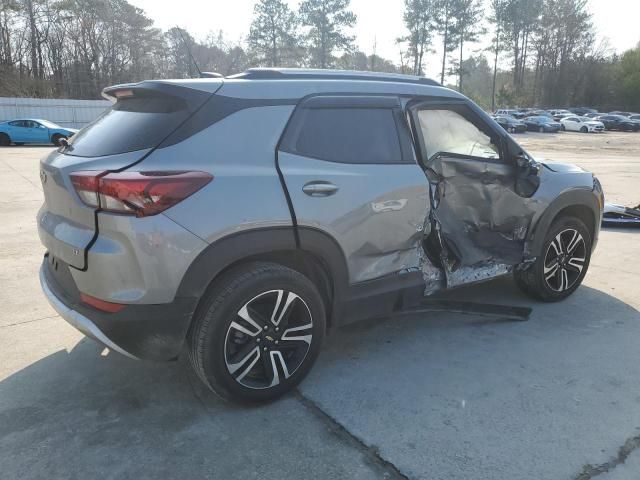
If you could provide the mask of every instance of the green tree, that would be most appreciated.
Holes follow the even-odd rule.
[[[622,56],[620,63],[620,90],[621,98],[627,108],[637,111],[640,110],[640,42],[636,48],[625,52]]]
[[[283,0],[259,0],[254,7],[254,17],[252,21],[248,38],[248,44],[251,52],[256,58],[259,64],[274,67],[293,63],[295,57],[298,50],[297,33],[298,22],[296,16]]]
[[[505,14],[505,7],[508,1],[509,0],[491,0],[490,9],[491,7],[491,12],[488,18],[489,22],[494,26],[492,45],[489,50],[494,54],[492,82],[491,105],[491,111],[495,111],[496,92],[498,69],[498,63],[499,57],[504,48],[504,33],[503,26]]]
[[[463,83],[463,77],[465,76],[463,52],[465,42],[477,42],[480,36],[486,32],[482,24],[484,14],[481,0],[457,0],[454,4],[453,17],[454,27],[457,37],[459,49],[458,72],[459,81],[458,82],[458,90],[462,93]]]
[[[334,53],[338,50],[349,52],[353,47],[354,37],[345,33],[345,29],[353,27],[356,21],[356,15],[349,10],[350,0],[303,0],[298,9],[302,24],[308,27],[307,40],[309,55],[309,62],[312,67],[326,68],[333,67],[335,60]]]
[[[457,0],[437,0],[435,13],[436,23],[436,30],[442,39],[442,46],[443,50],[442,57],[441,82],[444,86],[444,81],[447,55],[456,49],[457,41],[456,32],[454,28],[454,16]]]

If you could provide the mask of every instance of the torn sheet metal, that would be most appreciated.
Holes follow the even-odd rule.
[[[440,156],[434,159],[429,166],[436,176],[434,194],[433,218],[439,225],[442,236],[446,245],[458,259],[461,266],[470,266],[488,262],[493,262],[514,265],[523,260],[524,243],[534,212],[513,189],[513,174],[511,168],[503,164]]]
[[[484,264],[473,266],[463,266],[453,271],[447,272],[447,288],[468,284],[479,282],[489,279],[508,274],[512,272],[514,267],[510,265],[488,262]]]
[[[614,204],[606,203],[604,207],[602,222],[602,226],[609,226],[640,227],[640,205],[632,208]]]
[[[431,215],[432,233],[436,239],[425,247],[431,250],[431,261],[428,257],[423,263],[423,276],[425,280],[425,296],[444,287],[448,288],[481,281],[510,273],[514,267],[524,261],[525,240],[534,214],[530,204],[513,191],[513,173],[509,166],[494,162],[439,156],[430,162],[428,174],[431,188]]]

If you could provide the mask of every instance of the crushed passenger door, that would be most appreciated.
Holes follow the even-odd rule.
[[[475,112],[462,102],[442,103],[423,103],[412,108],[414,129],[419,141],[423,164],[430,184],[432,237],[425,242],[427,251],[431,258],[437,257],[444,272],[446,287],[450,287],[483,280],[510,272],[514,266],[523,262],[525,242],[533,214],[528,200],[515,192],[517,166],[507,158],[502,137]],[[425,281],[429,283],[429,278],[425,273]]]

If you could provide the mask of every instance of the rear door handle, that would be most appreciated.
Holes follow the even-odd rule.
[[[302,187],[302,191],[306,194],[313,197],[323,197],[332,195],[338,191],[339,187],[329,182],[323,181],[313,181],[309,182]]]

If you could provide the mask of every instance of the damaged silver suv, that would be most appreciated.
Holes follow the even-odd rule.
[[[434,292],[512,273],[522,290],[542,301],[559,301],[576,290],[585,276],[598,235],[603,205],[603,192],[592,174],[570,165],[537,163],[492,119],[467,98],[428,79],[397,75],[316,70],[252,69],[235,77],[145,82],[108,87],[103,94],[114,102],[111,108],[40,163],[45,202],[38,215],[39,235],[47,250],[39,279],[53,308],[76,328],[113,350],[135,359],[174,360],[184,347],[200,379],[223,398],[254,402],[272,399],[291,389],[307,374],[317,356],[327,329],[366,317],[386,315],[412,306]]]

